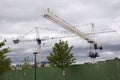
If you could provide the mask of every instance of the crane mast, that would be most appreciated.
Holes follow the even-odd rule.
[[[90,43],[90,47],[89,56],[91,59],[91,63],[95,63],[94,59],[97,57],[99,57],[99,55],[96,50],[97,48],[96,44],[92,43]],[[95,29],[94,23],[90,24],[92,25],[91,30],[92,37],[95,41],[94,34],[95,32],[94,27]],[[101,47],[101,49],[102,49],[102,48]]]
[[[97,43],[95,41],[88,36],[86,35],[75,27],[76,26],[73,26],[65,21],[66,20],[63,20],[51,12],[50,12],[48,8],[47,11],[43,16],[45,18],[53,22],[54,23],[55,23],[60,26],[72,33],[80,37],[81,38],[82,38],[88,42],[89,43]]]

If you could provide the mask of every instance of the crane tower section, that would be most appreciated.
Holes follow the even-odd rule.
[[[89,43],[97,43],[95,41],[88,36],[86,35],[75,27],[76,26],[72,26],[72,25],[68,23],[64,20],[60,18],[56,15],[49,11],[49,10],[48,8],[46,13],[44,13],[43,17],[49,20],[54,23],[55,23],[60,26],[67,30],[68,31],[80,37],[81,38],[82,38],[88,42]]]

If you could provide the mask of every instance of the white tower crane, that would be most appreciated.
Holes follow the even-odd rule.
[[[40,62],[42,58],[41,51],[41,42],[44,41],[49,40],[63,38],[72,37],[74,36],[65,36],[61,37],[57,36],[59,37],[54,37],[43,39],[44,38],[41,39],[39,34],[38,27],[35,27],[35,29],[32,29],[30,32],[33,32],[31,31],[35,30],[36,34],[36,39],[25,39],[22,37],[26,37],[24,36],[21,37],[23,38],[18,38],[14,40],[13,41],[14,44],[18,44],[22,42],[34,42],[32,41],[36,42],[35,41],[37,42],[37,48],[36,46],[37,50],[35,52],[39,53],[37,55],[37,63],[39,63]],[[26,35],[29,33],[25,34]]]
[[[42,58],[40,53],[41,49],[41,42],[46,40],[48,39],[40,39],[38,28],[39,27],[35,27],[36,35],[36,39],[30,39],[32,40],[28,39],[22,39],[24,38],[20,39],[19,38],[12,41],[14,42],[12,43],[17,44],[21,42],[31,42],[36,41],[37,43],[37,50],[35,52],[39,53],[36,55],[38,55],[37,58],[37,62],[38,64],[41,60],[41,58]],[[31,29],[30,33],[32,31]]]
[[[77,36],[78,36],[83,39],[87,41],[87,42],[91,44],[89,56],[90,58],[94,58],[98,57],[98,55],[96,51],[96,49],[98,49],[102,50],[102,46],[98,46],[97,42],[93,39],[84,33],[79,30],[74,26],[73,26],[64,20],[60,18],[56,15],[52,13],[49,9],[48,7],[46,14],[45,12],[43,16],[42,14],[43,17],[58,25],[59,26],[63,27],[63,28],[72,33],[76,35]],[[98,34],[94,32],[93,32],[90,34]],[[92,27],[94,27],[94,24],[92,24]],[[104,32],[99,32],[102,33],[106,33]],[[113,31],[109,31],[107,32],[111,32]]]

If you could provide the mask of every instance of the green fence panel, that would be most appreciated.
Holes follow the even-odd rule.
[[[101,61],[95,64],[89,64],[73,65],[71,66],[64,71],[66,71],[66,75],[64,76],[62,76],[62,72],[59,68],[51,67],[45,67],[37,68],[36,70],[36,74],[37,72],[36,77],[37,77],[36,80],[120,80],[120,60],[110,60],[106,61]],[[34,76],[35,71],[34,73],[34,68],[30,68],[32,69],[18,70],[6,72],[4,74],[2,77],[4,77],[4,80],[34,80],[35,74]]]

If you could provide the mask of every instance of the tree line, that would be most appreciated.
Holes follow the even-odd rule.
[[[73,47],[74,46],[69,46],[67,41],[61,41],[61,40],[57,43],[55,43],[53,47],[51,52],[49,53],[51,54],[46,57],[50,66],[55,67],[57,67],[61,69],[62,70],[62,74],[65,75],[65,68],[66,68],[71,65],[71,64],[75,62],[75,57],[74,57],[72,52],[71,54],[71,51]],[[9,47],[5,48],[4,48],[6,40],[5,40],[1,42],[0,43],[0,73],[2,74],[3,72],[11,70],[11,62],[10,58],[9,58],[5,55],[10,52],[10,48]],[[22,68],[22,69],[26,69],[30,68],[29,60],[28,59],[30,58],[26,57],[25,57],[23,61]]]

